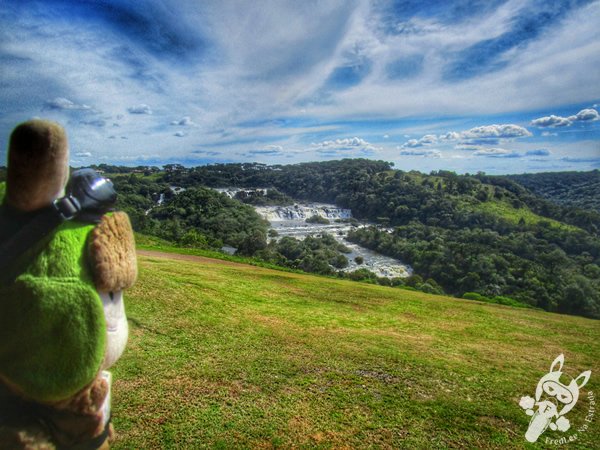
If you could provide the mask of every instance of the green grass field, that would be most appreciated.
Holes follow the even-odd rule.
[[[113,369],[113,409],[117,449],[206,448],[545,448],[544,437],[558,438],[576,433],[589,411],[588,390],[600,395],[599,321],[426,294],[209,259],[183,260],[179,255],[139,257],[140,276],[137,285],[126,294],[131,337],[125,354]],[[537,382],[560,352],[565,354],[565,373],[574,377],[591,368],[592,376],[575,408],[567,415],[574,428],[566,433],[547,431],[534,446],[524,440],[529,418],[519,406],[520,396],[533,396]],[[577,442],[563,448],[593,448],[600,443],[600,418],[597,414],[588,430],[578,433]]]

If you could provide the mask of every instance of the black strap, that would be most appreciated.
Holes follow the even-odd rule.
[[[11,428],[21,429],[33,425],[39,426],[52,442],[56,441],[58,429],[56,423],[52,420],[53,414],[57,412],[48,406],[24,400],[14,394],[0,382],[0,427],[5,426]],[[113,417],[110,417],[103,430],[99,435],[79,443],[70,445],[57,445],[57,450],[97,450],[106,440],[110,435],[110,425]]]
[[[95,450],[99,449],[102,444],[109,438],[110,434],[110,427],[112,419],[112,415],[106,424],[104,429],[101,434],[85,442],[72,446],[61,448],[63,447],[59,447],[59,450]]]
[[[19,267],[18,261],[29,249],[33,248],[40,242],[51,235],[52,231],[56,229],[61,223],[74,217],[77,213],[77,207],[79,206],[67,197],[55,201],[53,205],[43,209],[33,215],[28,215],[26,221],[22,224],[0,243],[0,283],[5,283],[15,278],[19,274],[23,267]],[[14,221],[21,222],[18,216],[4,208],[2,212],[4,216],[3,221]],[[9,217],[12,213],[13,217]]]
[[[24,254],[46,238],[50,236],[52,231],[63,222],[77,217],[81,221],[96,223],[116,203],[116,193],[112,182],[91,169],[81,169],[74,172],[67,187],[67,195],[55,201],[50,206],[32,214],[25,214],[12,211],[6,205],[0,209],[0,284],[12,281],[24,268],[16,267]]]

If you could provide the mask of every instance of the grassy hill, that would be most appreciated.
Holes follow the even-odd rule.
[[[574,428],[583,424],[590,406],[586,392],[600,392],[598,349],[600,330],[598,321],[438,296],[404,290],[269,269],[197,257],[146,253],[139,257],[140,274],[138,284],[126,294],[131,336],[128,349],[114,369],[113,414],[118,436],[114,448],[349,448],[522,448],[529,418],[519,406],[520,396],[534,396],[536,384],[558,354],[565,353],[565,372],[573,377],[590,368],[593,374],[576,407],[568,415]],[[600,441],[599,417],[569,448],[590,448]],[[564,433],[548,431],[542,437],[560,438]],[[539,443],[528,448],[544,448]]]

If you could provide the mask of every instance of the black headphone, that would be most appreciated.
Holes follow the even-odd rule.
[[[83,216],[88,219],[94,216],[100,217],[111,209],[114,205],[116,201],[117,195],[112,182],[108,179],[101,176],[94,170],[89,168],[85,168],[73,172],[66,188],[66,195],[63,197],[54,201],[53,206],[63,220],[69,220],[79,216]]]

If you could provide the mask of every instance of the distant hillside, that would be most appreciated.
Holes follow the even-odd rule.
[[[113,176],[121,191],[135,190],[136,195],[121,198],[122,204],[133,216],[138,231],[179,242],[187,233],[186,224],[199,223],[188,218],[199,206],[179,204],[177,208],[170,208],[169,184],[197,190],[200,186],[269,188],[297,200],[332,203],[352,210],[354,217],[378,224],[374,227],[358,229],[348,235],[350,240],[382,254],[400,259],[413,267],[414,275],[407,279],[396,279],[391,282],[428,292],[447,293],[458,297],[481,298],[508,304],[518,303],[564,313],[600,318],[600,213],[557,205],[541,198],[509,178],[483,175],[461,176],[449,171],[437,171],[428,175],[413,171],[394,170],[391,164],[381,161],[356,159],[269,167],[263,164],[218,164],[187,169],[181,166],[170,166],[164,171],[140,170],[135,174]],[[327,242],[315,242],[315,248],[309,251],[264,240],[259,232],[249,236],[254,257],[280,265],[323,273],[332,272],[343,263],[343,256],[335,258]],[[152,204],[158,192],[166,191],[164,205],[147,215],[135,204]],[[172,212],[171,216],[157,217],[160,210]],[[212,229],[196,229],[198,233],[211,235]],[[356,277],[371,278],[367,272]],[[389,279],[376,280],[389,285]]]
[[[279,448],[390,448],[420,449],[439,448],[547,448],[544,438],[558,439],[573,433],[547,430],[537,444],[526,445],[525,436],[530,418],[519,405],[521,396],[533,396],[538,381],[559,354],[565,354],[564,374],[574,378],[586,369],[593,372],[575,408],[568,415],[573,431],[583,426],[590,404],[586,393],[600,391],[597,348],[600,332],[597,321],[483,303],[309,275],[280,272],[241,264],[178,255],[142,254],[139,259],[140,272],[137,284],[125,293],[131,338],[123,357],[113,369],[113,420],[117,435],[114,449]],[[600,438],[596,419],[568,448],[593,448]]]
[[[560,205],[573,206],[585,209],[594,210],[600,213],[600,170],[585,172],[556,172],[531,174],[513,175],[507,177],[517,182],[538,195]]]

